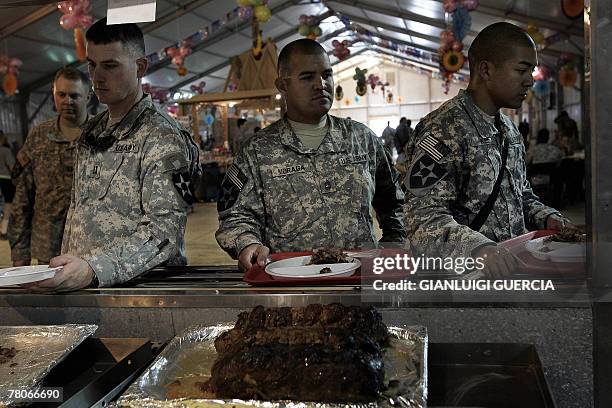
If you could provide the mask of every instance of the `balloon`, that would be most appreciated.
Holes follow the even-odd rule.
[[[60,19],[60,25],[65,29],[74,29],[78,21],[76,17],[72,14],[64,14]]]
[[[178,55],[177,55],[173,57],[172,58],[172,63],[178,66],[180,66],[184,64],[184,59],[182,56]]]
[[[252,7],[240,7],[238,11],[238,17],[243,20],[251,18],[253,14],[253,10]]]
[[[187,75],[188,71],[184,66],[181,65],[177,67],[177,73],[179,76],[183,76]]]
[[[313,26],[317,24],[317,17],[313,15],[309,15],[308,17],[307,15],[307,23],[309,26]]]
[[[317,35],[312,32],[311,32],[305,37],[309,38],[307,39],[316,40],[317,36]]]
[[[571,87],[575,85],[577,78],[577,72],[575,69],[567,68],[564,67],[559,70],[559,82],[562,86],[567,87]]]
[[[10,96],[15,94],[18,86],[18,84],[16,76],[12,73],[8,73],[4,76],[3,80],[2,85],[3,90],[6,95]]]
[[[533,88],[533,92],[536,97],[541,97],[549,93],[550,91],[550,85],[548,81],[547,81],[541,80],[543,81],[536,81],[534,84]]]
[[[455,41],[455,38],[453,32],[452,32],[448,30],[445,30],[441,32],[440,37],[441,41],[441,45],[448,45],[453,43],[451,42]]]
[[[445,12],[451,13],[455,11],[457,7],[457,0],[444,0],[443,3],[443,7]]]
[[[250,0],[237,0],[237,5],[241,7],[247,7],[251,5],[251,4]]]
[[[460,52],[463,50],[464,46],[462,42],[458,41],[454,41],[451,48],[453,51]]]
[[[318,37],[319,36],[322,34],[322,31],[320,27],[319,26],[315,26],[317,27],[314,27],[313,31],[314,35]]]
[[[338,85],[335,90],[335,99],[338,101],[342,100],[342,99],[344,95],[342,87],[339,85]]]
[[[76,48],[77,59],[80,61],[85,61],[87,56],[86,51],[85,38],[81,28],[75,28],[74,31],[74,37]]]
[[[308,16],[304,14],[303,14],[299,16],[299,20],[298,20],[300,25],[308,25],[307,23],[308,19],[307,18]]]
[[[468,11],[472,11],[476,9],[477,8],[479,4],[478,0],[461,0],[461,5],[467,9]]]
[[[310,34],[310,27],[306,25],[300,25],[298,29],[298,33],[303,36],[306,36]]]
[[[254,15],[259,22],[263,23],[267,22],[270,18],[271,16],[271,12],[269,8],[267,6],[263,5],[256,5],[254,11]]]

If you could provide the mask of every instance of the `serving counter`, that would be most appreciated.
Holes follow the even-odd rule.
[[[592,300],[585,281],[578,278],[552,278],[556,291],[530,292],[415,292],[371,293],[356,285],[296,287],[252,287],[242,281],[242,275],[233,267],[158,268],[131,282],[129,287],[94,289],[59,295],[29,294],[19,290],[0,290],[0,325],[91,323],[100,326],[95,336],[115,338],[136,337],[165,342],[187,327],[197,324],[212,325],[223,322],[233,322],[239,312],[257,306],[303,306],[308,304],[340,302],[346,305],[372,304],[381,310],[385,323],[392,326],[419,325],[427,327],[431,343],[496,343],[533,344],[541,360],[545,376],[558,408],[584,408],[592,406],[593,340]]]

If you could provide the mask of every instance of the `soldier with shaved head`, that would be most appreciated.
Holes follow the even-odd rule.
[[[220,226],[215,236],[222,248],[238,260],[242,269],[247,269],[256,263],[263,264],[269,251],[302,251],[324,246],[355,248],[368,244],[376,244],[371,209],[375,210],[385,241],[405,241],[405,232],[401,216],[403,194],[398,183],[398,175],[382,142],[370,129],[356,121],[335,117],[328,114],[332,104],[334,84],[331,63],[325,50],[317,41],[302,39],[293,42],[284,47],[279,55],[276,85],[286,101],[286,115],[279,121],[260,131],[245,142],[222,184],[222,196],[218,203]]]
[[[519,109],[533,83],[532,72],[537,63],[536,48],[531,38],[522,28],[503,22],[488,26],[478,34],[469,49],[470,80],[468,87],[422,120],[415,130],[416,135],[408,148],[410,166],[406,180],[407,194],[405,210],[408,237],[415,250],[430,256],[453,257],[484,257],[489,276],[507,276],[520,265],[508,251],[495,244],[535,229],[559,229],[570,223],[558,211],[541,203],[532,190],[526,175],[522,138],[513,122],[501,112],[501,108]]]

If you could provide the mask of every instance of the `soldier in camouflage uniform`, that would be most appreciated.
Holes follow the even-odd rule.
[[[258,262],[262,265],[269,251],[301,251],[323,246],[355,248],[376,242],[371,212],[373,206],[383,233],[383,241],[404,242],[405,232],[401,216],[403,196],[391,158],[378,137],[364,125],[351,120],[334,117],[327,114],[331,106],[334,86],[331,65],[323,48],[315,41],[303,39],[287,45],[279,55],[277,87],[284,95],[287,105],[287,115],[279,121],[260,131],[246,142],[222,183],[223,194],[218,203],[220,226],[216,236],[221,247],[233,257],[238,257],[241,267],[245,269]]]
[[[497,246],[496,243],[526,233],[528,229],[558,229],[568,222],[554,209],[543,205],[533,193],[526,177],[522,137],[510,119],[498,110],[503,107],[518,109],[533,83],[531,72],[538,61],[532,40],[523,30],[509,23],[497,23],[484,29],[473,42],[469,51],[471,78],[468,88],[423,119],[417,127],[415,140],[408,148],[410,167],[406,182],[408,187],[405,209],[406,223],[410,242],[417,251],[430,256],[451,257],[484,257],[489,276],[505,276],[518,266],[517,260],[507,251]],[[478,232],[469,227],[492,192],[500,171],[504,171],[499,193],[491,212]],[[505,169],[501,169],[503,143],[509,144]]]
[[[89,68],[96,95],[110,108],[88,122],[78,143],[71,203],[67,219],[62,248],[63,255],[52,259],[51,266],[63,266],[63,270],[53,278],[35,285],[35,289],[70,290],[90,285],[106,287],[127,281],[160,264],[186,265],[184,242],[187,206],[192,200],[192,176],[198,172],[198,151],[189,134],[181,129],[177,123],[155,107],[149,95],[142,95],[141,80],[147,68],[142,31],[134,24],[106,25],[106,19],[102,19],[89,28],[86,35]]]
[[[70,203],[70,195],[72,184],[75,141],[81,133],[80,127],[87,121],[87,104],[90,94],[90,81],[84,73],[73,68],[62,68],[55,76],[53,89],[54,103],[59,115],[32,128],[18,156],[20,171],[14,172],[16,188],[13,211],[9,223],[8,238],[11,248],[11,257],[14,266],[30,265],[31,258],[37,259],[39,264],[48,264],[50,259],[60,254],[63,233],[66,216]]]

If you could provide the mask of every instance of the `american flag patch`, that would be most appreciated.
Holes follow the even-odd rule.
[[[430,155],[437,162],[450,153],[451,150],[445,144],[441,142],[433,136],[429,135],[417,145],[420,148]]]
[[[246,182],[247,178],[237,166],[233,165],[231,165],[226,174],[226,178],[230,181],[241,191],[243,187],[245,182]]]

